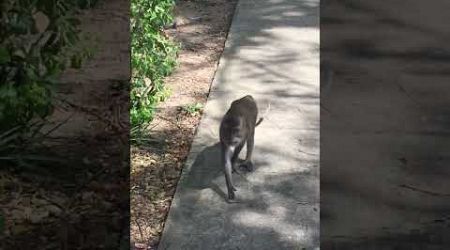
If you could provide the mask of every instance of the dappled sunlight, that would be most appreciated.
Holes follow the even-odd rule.
[[[269,207],[267,213],[261,213],[250,211],[244,211],[236,213],[231,219],[237,224],[247,227],[259,228],[264,229],[268,229],[272,230],[280,235],[293,236],[285,238],[293,243],[299,243],[308,242],[310,237],[311,237],[306,230],[299,229],[298,225],[279,221],[275,218],[283,217],[285,213],[285,208],[279,206],[277,207]]]

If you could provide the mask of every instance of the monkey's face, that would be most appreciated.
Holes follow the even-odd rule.
[[[243,140],[242,129],[239,127],[235,127],[230,129],[230,133],[229,138],[226,138],[228,145],[232,146],[236,146],[240,144]]]
[[[224,130],[222,135],[222,139],[227,145],[232,146],[236,146],[242,143],[244,139],[244,134],[243,123],[241,119],[237,118],[230,118],[225,121],[223,125]]]

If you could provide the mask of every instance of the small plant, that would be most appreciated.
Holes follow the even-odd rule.
[[[49,122],[45,120],[40,120],[35,122],[21,126],[16,126],[6,131],[0,132],[0,165],[5,167],[26,168],[29,170],[41,170],[45,171],[44,169],[49,162],[54,162],[63,163],[63,160],[50,155],[44,150],[45,146],[43,142],[48,136],[65,122],[61,122],[45,132],[41,131],[45,125],[49,125]],[[41,151],[36,151],[39,147]],[[43,165],[39,163],[47,163]]]
[[[195,104],[190,104],[183,107],[182,109],[187,113],[192,116],[199,114],[200,114],[203,109],[203,104],[199,103],[193,103]]]

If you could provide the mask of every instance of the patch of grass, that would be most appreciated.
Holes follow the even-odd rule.
[[[182,107],[182,110],[186,112],[188,114],[192,116],[199,114],[202,112],[204,107],[202,103],[192,103],[194,104],[189,104],[185,106]]]

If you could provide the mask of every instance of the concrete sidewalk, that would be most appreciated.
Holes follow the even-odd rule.
[[[319,0],[241,0],[238,4],[226,45],[212,85],[209,98],[171,207],[160,244],[159,249],[296,249],[315,249],[319,247],[319,41]],[[232,101],[247,94],[253,95],[262,114],[270,102],[271,108],[262,124],[256,129],[254,159],[255,171],[250,173],[234,174],[234,178],[238,203],[230,204],[226,203],[226,191],[225,180],[220,162],[219,123]],[[242,151],[241,158],[246,154]]]

